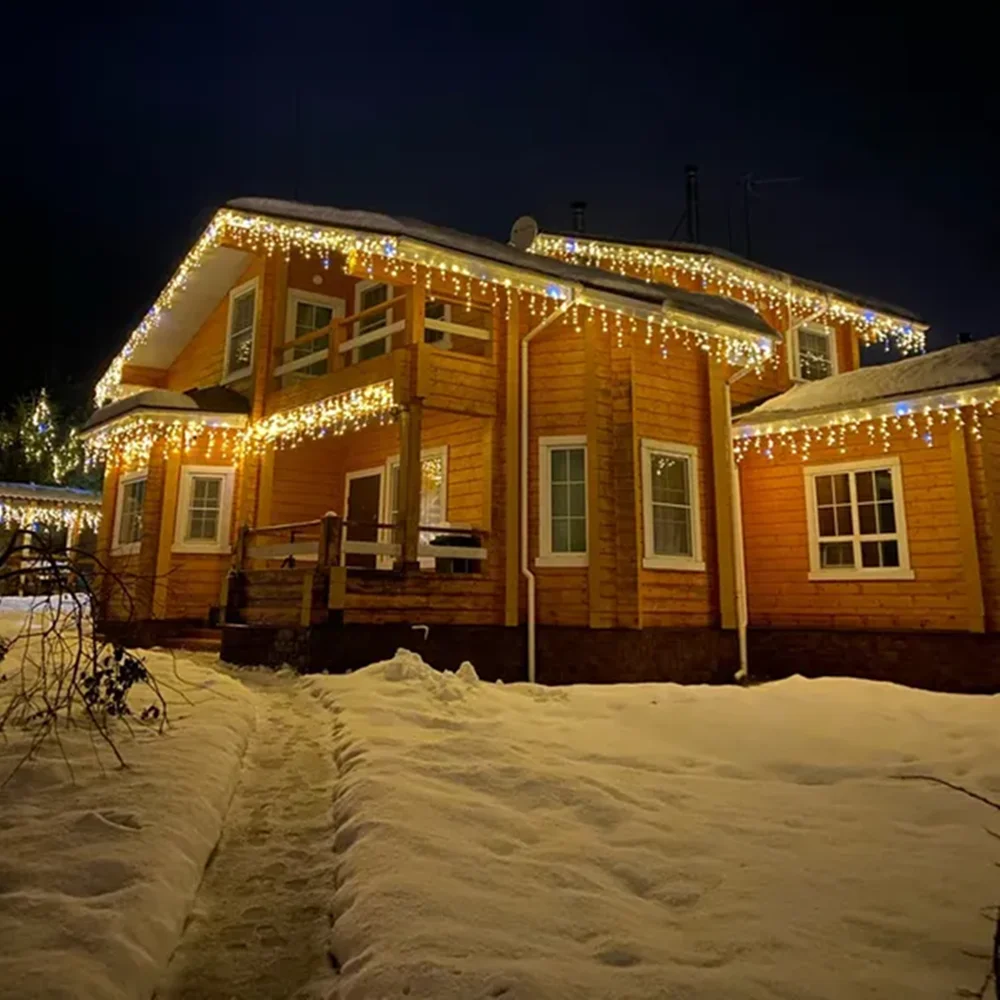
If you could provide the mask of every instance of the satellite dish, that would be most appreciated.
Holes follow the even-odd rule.
[[[531,246],[539,231],[538,225],[533,217],[527,215],[519,217],[513,224],[510,233],[509,244],[520,250],[526,250]]]

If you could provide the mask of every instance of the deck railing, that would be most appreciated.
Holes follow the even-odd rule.
[[[319,569],[344,565],[348,568],[390,569],[401,555],[402,547],[398,539],[402,524],[348,521],[330,513],[319,519],[253,528],[241,527],[234,555],[234,569],[241,572],[249,568],[250,561],[273,562],[294,566],[297,561],[314,562]],[[429,560],[434,560],[434,568],[438,568],[438,560],[482,562],[486,559],[486,532],[475,528],[433,525],[419,525],[420,539],[416,553],[425,569]],[[349,556],[376,557],[374,567],[352,567]],[[350,538],[351,533],[375,534],[373,540]],[[456,544],[448,544],[449,538],[453,538]]]

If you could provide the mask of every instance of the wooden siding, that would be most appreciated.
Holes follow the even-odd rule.
[[[185,346],[167,370],[166,388],[183,392],[193,388],[204,388],[218,384],[223,377],[229,308],[229,289],[227,289],[216,306]],[[265,259],[254,257],[231,287],[237,287],[255,277],[260,278],[264,271]],[[257,333],[260,334],[260,288],[258,287],[257,311]]]
[[[972,498],[979,555],[987,631],[1000,632],[1000,415],[983,421],[981,439],[977,440],[967,432]]]
[[[750,625],[765,626],[895,629],[965,629],[970,601],[963,566],[952,458],[948,433],[942,430],[930,447],[922,441],[896,437],[887,457],[900,457],[911,566],[916,574],[914,580],[856,581],[810,581],[804,464],[798,457],[783,454],[770,461],[760,456],[749,457],[741,464]],[[808,464],[816,466],[883,457],[882,446],[858,443],[845,456],[838,449],[814,446]]]
[[[528,391],[529,409],[528,479],[529,485],[529,563],[536,578],[537,620],[539,624],[585,626],[589,624],[589,594],[588,571],[587,567],[546,567],[534,565],[539,553],[539,439],[544,436],[563,435],[585,435],[587,430],[585,383],[586,356],[584,334],[568,320],[561,320],[554,323],[531,342]],[[540,322],[542,318],[523,310],[521,320],[523,335]]]
[[[640,595],[643,626],[676,627],[694,627],[718,624],[719,610],[716,564],[711,422],[707,355],[699,350],[672,348],[667,358],[662,358],[656,348],[638,344],[634,356],[633,395],[636,442],[635,474],[637,483],[642,483],[638,449],[643,438],[694,446],[698,453],[698,490],[704,571],[640,569]],[[636,542],[640,564],[643,557],[641,523]]]

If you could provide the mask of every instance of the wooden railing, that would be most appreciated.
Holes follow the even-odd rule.
[[[344,565],[346,556],[374,556],[381,560],[397,560],[403,550],[399,540],[402,524],[348,521],[329,513],[320,519],[253,528],[244,526],[240,530],[234,555],[234,569],[241,573],[249,567],[250,561],[280,561],[291,566],[298,560],[315,562],[318,569]],[[436,559],[483,561],[488,554],[484,544],[488,533],[478,529],[463,527],[422,525],[418,527],[421,537],[417,552],[420,559]],[[473,538],[480,544],[474,546],[437,544],[437,538],[450,536],[466,539]],[[376,533],[377,538],[369,541],[347,538],[352,527]],[[423,541],[424,536],[437,535],[433,543]]]
[[[360,360],[356,352],[368,345],[392,337],[384,353],[415,339],[475,356],[489,356],[492,337],[491,322],[492,304],[468,301],[447,295],[436,295],[426,301],[422,289],[411,288],[387,300],[348,316],[334,318],[324,327],[276,345],[272,349],[275,376],[280,378],[321,364],[323,370],[311,374],[324,374],[344,368]],[[448,317],[422,316],[421,331],[416,338],[408,325],[417,306],[423,310],[425,301],[442,304],[449,310],[459,309],[466,313],[487,314],[485,326],[453,322]],[[363,323],[384,316],[385,322],[369,329],[360,329]]]

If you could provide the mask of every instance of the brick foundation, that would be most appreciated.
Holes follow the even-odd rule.
[[[979,634],[964,632],[912,631],[903,632],[806,629],[751,629],[747,637],[751,678],[755,680],[772,680],[798,673],[808,677],[831,676],[851,676],[899,683],[930,690],[964,693],[1000,693],[1000,633]]]

